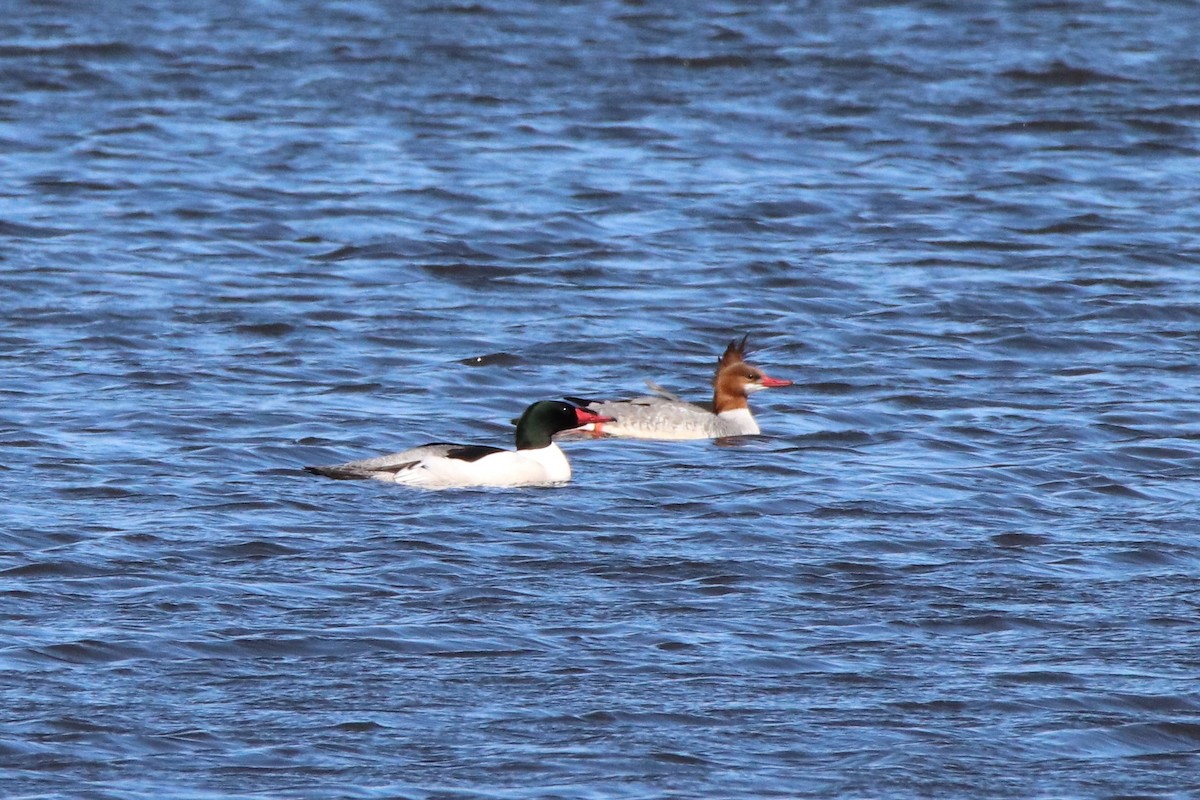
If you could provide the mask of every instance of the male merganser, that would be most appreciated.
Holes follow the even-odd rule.
[[[750,411],[747,400],[749,394],[763,389],[793,385],[791,380],[772,378],[743,360],[748,340],[748,336],[730,342],[717,364],[713,380],[714,394],[711,406],[687,402],[653,384],[648,384],[656,394],[622,401],[594,400],[572,397],[565,398],[595,413],[617,417],[615,424],[597,423],[584,428],[597,436],[606,435],[615,437],[670,440],[699,439],[758,434],[760,429]]]
[[[478,486],[507,487],[554,484],[569,481],[571,468],[563,452],[552,440],[553,434],[585,425],[612,422],[613,418],[558,401],[538,401],[529,406],[519,419],[515,433],[516,451],[491,446],[432,443],[389,455],[330,466],[307,466],[307,471],[337,479],[374,479],[431,489],[474,487]]]

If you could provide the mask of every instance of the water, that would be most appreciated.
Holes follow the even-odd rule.
[[[853,11],[820,3],[209,3],[201,10],[150,0],[103,13],[71,3],[9,4],[0,27],[0,500],[0,777],[10,798],[1192,797],[1200,770],[1198,470],[1200,77],[1190,3],[878,3]],[[373,455],[436,439],[505,445],[521,408],[540,397],[637,393],[648,378],[698,400],[724,342],[750,332],[759,366],[798,385],[753,398],[764,435],[733,443],[569,442],[576,479],[569,488],[435,493],[314,479],[298,467]]]

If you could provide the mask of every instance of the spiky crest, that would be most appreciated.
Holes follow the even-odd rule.
[[[731,340],[724,352],[717,362],[714,378],[723,370],[728,367],[735,364],[744,362],[747,348],[748,338],[748,334],[743,336],[739,343],[738,339]]]

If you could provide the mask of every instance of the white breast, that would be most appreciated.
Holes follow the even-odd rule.
[[[716,436],[752,435],[756,435],[761,432],[759,427],[748,407],[721,412],[717,417]]]

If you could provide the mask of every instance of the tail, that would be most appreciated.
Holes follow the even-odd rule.
[[[304,466],[305,472],[331,478],[337,480],[352,480],[367,479],[371,477],[370,474],[364,471],[340,466]]]
[[[652,381],[648,379],[644,382],[654,395],[675,402],[684,402],[680,396]]]

